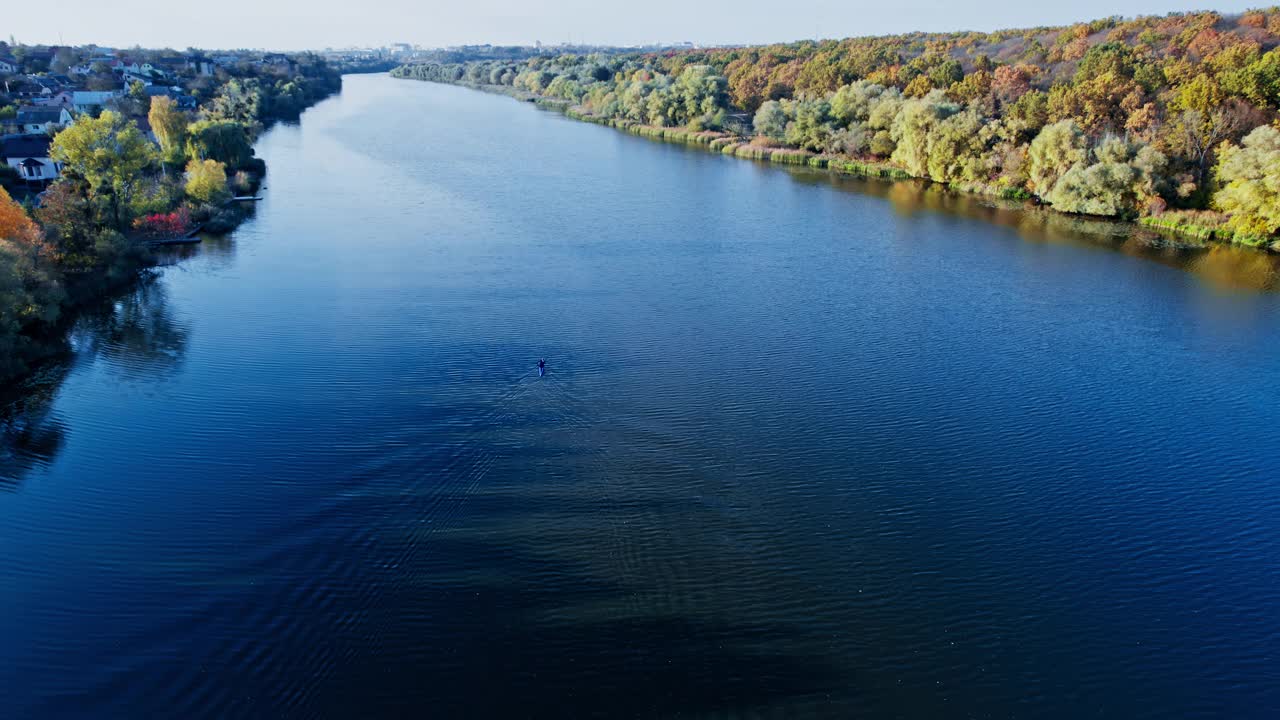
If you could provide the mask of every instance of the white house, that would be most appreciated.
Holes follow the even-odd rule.
[[[111,64],[112,70],[123,73],[130,72],[137,74],[142,72],[142,68],[136,61],[128,60],[117,60]]]
[[[71,73],[79,75],[89,75],[93,73],[93,66],[101,63],[109,68],[118,61],[113,56],[96,56],[91,58],[87,61],[71,68]]]
[[[15,74],[20,70],[16,60],[6,57],[0,57],[0,74]]]
[[[11,135],[0,138],[0,156],[6,164],[15,169],[21,178],[29,182],[47,183],[60,177],[61,166],[49,156],[51,140],[48,136],[32,135]]]
[[[72,95],[72,108],[75,114],[91,114],[105,107],[109,101],[118,96],[116,91],[74,91]]]
[[[57,106],[20,107],[17,116],[17,122],[19,126],[19,132],[24,135],[51,135],[55,129],[69,125],[73,122],[72,116],[65,107]]]
[[[152,76],[149,74],[139,73],[135,73],[131,71],[127,71],[123,73],[123,81],[126,86],[130,85],[134,82],[140,82],[145,86],[149,86],[153,84]]]

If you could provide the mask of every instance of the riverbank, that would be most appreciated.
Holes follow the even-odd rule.
[[[195,234],[217,236],[232,232],[254,214],[253,203],[238,202],[237,197],[256,196],[267,174],[266,164],[254,155],[256,141],[271,125],[297,119],[303,110],[341,91],[341,77],[324,72],[302,93],[295,94],[289,104],[276,100],[252,122],[231,120],[195,121],[183,114],[178,138],[162,134],[159,146],[150,144],[129,125],[110,113],[62,131],[105,137],[130,156],[118,158],[116,165],[135,167],[137,175],[121,178],[135,184],[152,183],[155,199],[144,198],[139,205],[152,209],[127,212],[125,219],[94,214],[93,183],[86,181],[88,170],[68,161],[66,177],[51,185],[38,204],[17,205],[2,196],[17,226],[0,241],[0,283],[15,288],[4,300],[6,316],[0,326],[0,382],[14,383],[68,351],[66,336],[86,308],[128,291],[160,262],[159,248],[181,238],[184,244],[198,244]],[[183,153],[175,159],[174,148]]]
[[[1191,247],[1203,247],[1209,244],[1235,244],[1273,253],[1280,251],[1280,241],[1271,242],[1264,239],[1240,238],[1227,226],[1223,215],[1205,211],[1169,211],[1132,220],[1058,211],[1021,188],[975,183],[939,183],[928,177],[914,175],[890,163],[777,146],[760,137],[722,131],[648,125],[634,121],[597,115],[567,100],[542,96],[515,87],[463,81],[427,80],[505,96],[563,114],[571,119],[609,127],[649,139],[701,148],[711,153],[788,166],[801,166],[838,175],[890,181],[919,181],[959,194],[1018,204],[1025,210],[1146,230],[1168,243]]]

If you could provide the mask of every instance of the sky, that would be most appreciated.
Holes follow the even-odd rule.
[[[915,31],[988,30],[1064,24],[1114,15],[1129,16],[1204,9],[1232,12],[1272,4],[1264,0],[1076,0],[1056,4],[1022,0],[643,0],[628,3],[590,0],[235,0],[212,2],[136,0],[6,0],[0,10],[0,37],[30,44],[96,44],[117,47],[320,49],[327,47],[380,46],[401,42],[433,47],[463,44],[556,44],[565,42],[610,45],[692,42],[699,44],[756,44],[812,38],[836,38]]]

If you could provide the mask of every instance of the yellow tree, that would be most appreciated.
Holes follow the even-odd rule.
[[[228,198],[227,178],[224,164],[212,159],[192,160],[188,163],[186,170],[187,179],[186,184],[186,193],[191,197],[203,203],[214,204],[225,202]]]
[[[176,101],[168,97],[160,96],[152,99],[148,117],[149,123],[159,143],[165,162],[172,163],[180,162],[184,153],[188,121],[187,114],[178,109]]]

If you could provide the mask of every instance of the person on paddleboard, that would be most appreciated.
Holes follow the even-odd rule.
[[[545,365],[546,367],[545,359],[540,359],[537,364],[539,377],[545,375]]]

